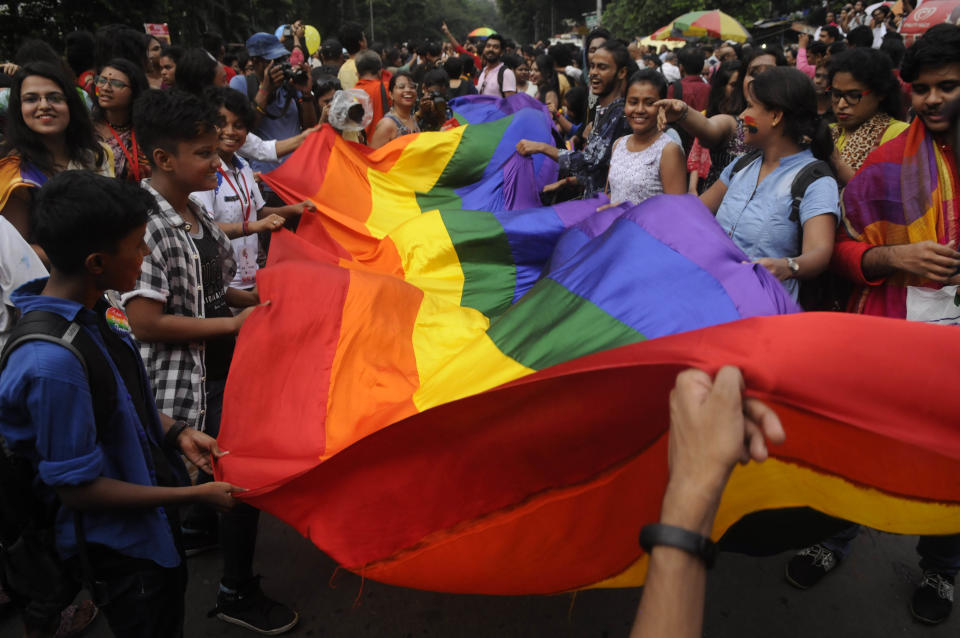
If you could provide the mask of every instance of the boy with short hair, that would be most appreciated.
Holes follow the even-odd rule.
[[[141,184],[158,204],[147,220],[146,246],[148,250],[137,284],[122,298],[153,383],[159,409],[215,437],[219,432],[223,393],[237,333],[259,300],[255,291],[228,287],[237,269],[230,241],[191,193],[215,189],[220,161],[218,153],[220,119],[216,107],[184,92],[151,90],[143,94],[134,105],[133,119],[137,140],[152,165],[152,176]],[[242,503],[222,518],[219,535],[225,561],[216,610],[218,618],[261,633],[275,635],[291,629],[299,621],[297,613],[264,596],[251,569],[260,511]],[[209,548],[204,536],[212,536],[212,526],[197,528],[184,524],[185,546],[189,538]],[[245,308],[234,317],[230,308]]]
[[[224,482],[179,488],[186,476],[177,453],[181,451],[196,465],[210,469],[209,454],[220,455],[213,438],[158,415],[142,362],[122,314],[102,300],[107,289],[126,291],[135,286],[144,252],[143,238],[147,216],[156,203],[137,187],[84,171],[67,171],[52,178],[39,190],[31,217],[34,237],[52,262],[50,276],[24,284],[11,297],[20,312],[45,311],[77,325],[102,353],[117,386],[108,422],[109,436],[100,436],[104,423],[95,416],[96,397],[81,359],[61,344],[32,339],[14,347],[0,376],[0,432],[13,454],[29,459],[40,481],[37,497],[47,502],[59,496],[55,527],[55,548],[73,572],[81,573],[79,556],[86,555],[93,575],[109,597],[100,604],[115,636],[182,636],[186,576],[174,506],[194,501],[225,509],[232,507],[234,487]],[[60,609],[71,600],[22,601],[28,635],[42,634],[58,625]],[[79,512],[80,541],[74,523],[74,512]],[[71,598],[78,586],[62,593]]]

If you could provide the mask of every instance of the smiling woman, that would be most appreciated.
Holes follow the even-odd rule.
[[[56,67],[45,63],[26,64],[15,75],[10,97],[6,138],[0,146],[0,211],[26,238],[29,228],[29,207],[33,190],[61,171],[72,169],[86,169],[113,176],[113,163],[109,149],[97,143],[89,116],[77,92]]]

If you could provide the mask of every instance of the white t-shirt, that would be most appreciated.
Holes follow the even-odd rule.
[[[47,271],[34,250],[23,238],[14,226],[4,217],[0,215],[0,350],[5,343],[14,317],[14,307],[10,299],[12,293],[22,285],[38,278],[47,276]]]
[[[243,157],[250,160],[266,162],[277,162],[278,160],[276,149],[277,140],[265,140],[251,132],[248,132],[246,140],[237,153]]]
[[[504,63],[501,63],[492,68],[485,67],[478,79],[477,86],[478,93],[484,95],[493,95],[501,98],[501,88],[498,83],[499,72]],[[503,76],[503,93],[512,92],[516,92],[516,80],[513,71],[509,69],[505,69]]]
[[[219,223],[241,223],[245,221],[251,222],[258,220],[258,212],[265,204],[249,164],[235,155],[233,167],[223,161],[217,175],[217,189],[193,193],[194,198],[201,203],[213,220]],[[257,262],[259,246],[257,234],[253,234],[231,240],[237,265],[237,272],[229,285],[234,288],[249,289],[256,285]]]

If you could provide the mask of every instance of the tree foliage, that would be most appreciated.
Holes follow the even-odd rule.
[[[370,38],[370,1],[373,7],[374,35],[378,41],[389,43],[441,38],[440,25],[445,19],[455,34],[464,34],[479,26],[498,28],[500,24],[495,5],[488,0],[328,0],[322,3],[311,0],[155,0],[151,2],[130,2],[126,0],[11,0],[0,4],[0,59],[9,59],[23,40],[29,37],[41,38],[61,51],[64,36],[73,29],[95,31],[99,26],[121,23],[142,31],[144,23],[168,23],[173,43],[199,46],[201,32],[215,31],[223,35],[226,42],[241,43],[255,31],[274,32],[278,26],[299,19],[316,27],[323,38],[334,37],[342,23],[352,21],[364,25]]]

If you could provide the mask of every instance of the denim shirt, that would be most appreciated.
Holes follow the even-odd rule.
[[[833,177],[822,177],[809,186],[800,205],[800,223],[790,219],[792,201],[791,190],[793,180],[802,168],[816,159],[808,148],[798,153],[782,158],[778,167],[757,184],[762,163],[762,155],[731,177],[735,162],[731,162],[719,176],[728,189],[717,212],[717,220],[738,247],[752,259],[796,257],[802,252],[800,226],[817,215],[832,214],[839,223],[839,193],[836,181]],[[794,278],[781,282],[796,300],[799,283]]]
[[[39,294],[46,282],[45,278],[25,284],[11,297],[20,311],[46,310],[78,322],[103,351],[113,371],[117,388],[117,405],[107,427],[108,435],[98,439],[89,384],[80,360],[63,346],[44,341],[29,341],[13,351],[0,377],[0,431],[11,450],[36,462],[41,493],[50,496],[45,487],[81,485],[102,477],[143,485],[157,485],[150,444],[159,445],[162,440],[162,431],[150,388],[144,388],[143,394],[149,402],[146,412],[152,416],[150,423],[141,424],[137,411],[120,375],[107,352],[93,311],[76,302]],[[168,519],[161,507],[90,510],[82,517],[87,542],[103,545],[129,557],[151,560],[163,567],[176,567],[180,561]],[[72,511],[62,505],[56,516],[56,546],[62,557],[68,558],[78,553]],[[139,358],[136,347],[128,337],[123,337],[133,354]],[[141,363],[142,378],[147,379]]]

